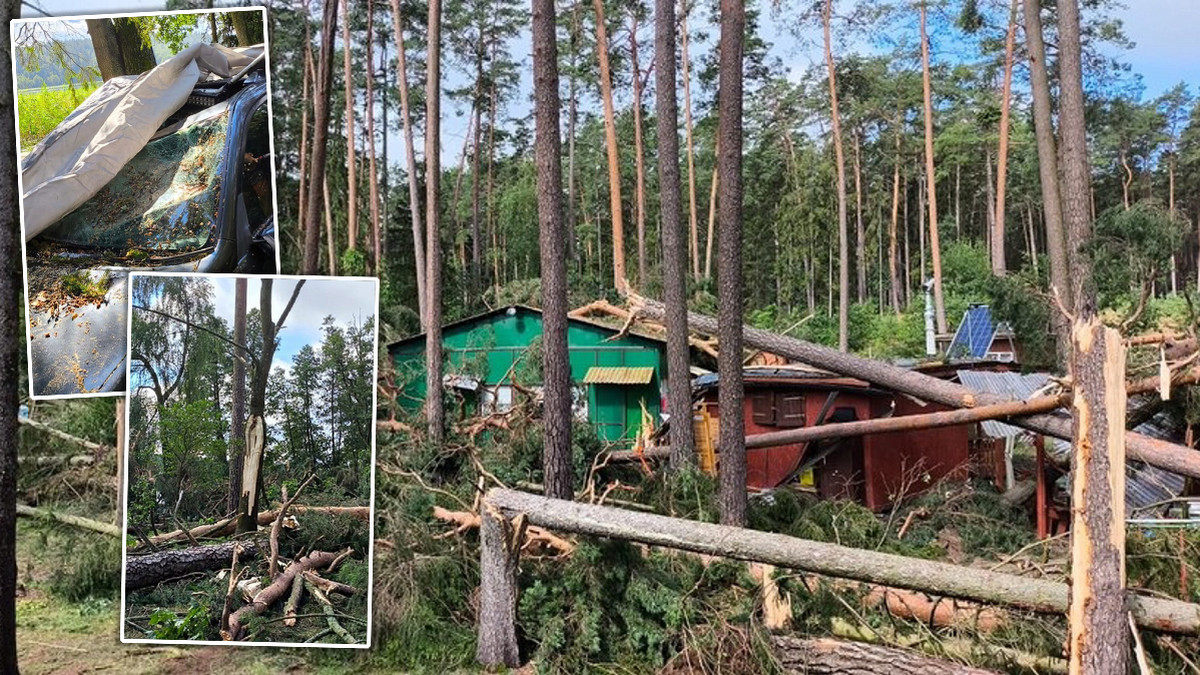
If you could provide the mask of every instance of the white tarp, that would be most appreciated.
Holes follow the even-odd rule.
[[[30,240],[95,195],[142,149],[166,120],[185,103],[197,83],[210,77],[229,78],[262,53],[262,47],[234,49],[218,45],[201,44],[189,47],[140,76],[114,77],[91,95],[26,157],[22,165],[22,198],[25,239]]]

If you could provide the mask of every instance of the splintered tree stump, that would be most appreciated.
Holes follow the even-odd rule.
[[[772,636],[772,644],[784,673],[800,675],[998,675],[993,671],[980,669],[949,661],[929,657],[907,650],[877,645],[824,638],[801,638],[789,636]]]
[[[476,658],[481,665],[516,667],[521,664],[516,633],[516,612],[518,597],[518,584],[517,575],[520,549],[525,529],[525,518],[521,514],[510,520],[498,510],[487,507],[485,502],[481,525],[481,579],[478,640]]]
[[[307,570],[316,569],[329,565],[339,556],[335,552],[313,552],[298,560],[294,561],[267,586],[256,594],[253,601],[239,609],[230,616],[228,634],[222,634],[223,639],[237,641],[244,637],[244,623],[250,616],[261,615],[272,605],[278,601],[289,591],[296,576]]]
[[[253,542],[244,541],[163,551],[141,556],[127,556],[125,567],[125,590],[135,590],[149,586],[190,573],[218,570],[229,565],[235,546],[241,546],[239,557],[243,561],[254,556],[258,550]]]
[[[1124,385],[1125,347],[1118,331],[1104,326],[1096,316],[1076,321],[1072,333],[1073,416],[1071,565],[1070,604],[1068,612],[1070,665],[1071,673],[1125,674],[1130,647],[1130,632],[1126,623],[1125,565],[1125,441],[1126,393]]]

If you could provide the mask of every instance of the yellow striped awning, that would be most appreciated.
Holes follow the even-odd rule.
[[[615,384],[624,385],[647,384],[652,381],[654,373],[654,367],[601,367],[597,366],[589,368],[584,379],[584,384]]]

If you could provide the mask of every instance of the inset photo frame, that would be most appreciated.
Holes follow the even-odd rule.
[[[23,243],[30,394],[35,399],[125,394],[127,361],[126,309],[130,270],[271,274],[281,267],[275,233],[276,200],[269,61],[264,7],[23,19],[10,23]]]
[[[128,396],[126,431],[121,641],[131,643],[214,644],[369,648],[371,619],[379,290],[379,279],[354,277],[240,276],[133,272],[130,276]]]

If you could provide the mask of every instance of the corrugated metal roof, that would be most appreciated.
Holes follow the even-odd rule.
[[[601,367],[597,366],[589,368],[584,379],[584,384],[623,384],[627,385],[638,384],[647,384],[652,381],[654,373],[654,367]]]
[[[1038,391],[1045,386],[1050,376],[1044,373],[1023,374],[1012,372],[993,372],[961,369],[956,372],[960,383],[977,392],[993,394],[1006,397],[1012,400],[1026,400],[1035,396]],[[986,420],[981,423],[981,428],[986,435],[993,438],[1008,438],[1024,432],[1020,429],[996,420]]]
[[[1157,467],[1139,462],[1128,461],[1126,465],[1126,488],[1125,501],[1127,518],[1155,518],[1161,515],[1146,508],[1150,506],[1180,496],[1186,483],[1184,477]],[[1163,410],[1134,429],[1137,433],[1166,441],[1179,442],[1178,424],[1170,412]],[[1069,463],[1071,454],[1071,442],[1060,439],[1048,439],[1047,450],[1062,464]],[[1155,395],[1135,397],[1128,402],[1130,412],[1153,403]]]

